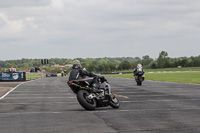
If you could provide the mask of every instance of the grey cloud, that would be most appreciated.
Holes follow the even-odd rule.
[[[199,22],[200,20],[200,1],[198,0],[144,0],[127,0],[123,1],[119,0],[103,0],[99,1],[83,0],[42,0],[38,1],[32,0],[20,0],[20,2],[13,1],[13,3],[9,3],[0,1],[0,7],[8,7],[6,8],[0,8],[0,41],[0,46],[8,44],[8,48],[14,46],[15,48],[20,50],[24,47],[34,49],[38,51],[37,57],[49,56],[48,57],[55,56],[76,58],[77,57],[103,57],[108,56],[112,57],[121,56],[138,56],[149,55],[153,57],[157,57],[160,51],[164,50],[168,51],[169,55],[176,56],[187,56],[200,54],[191,47],[200,48],[196,43],[199,42],[200,28]],[[54,55],[46,53],[40,51],[45,50],[51,51],[60,50]],[[76,49],[77,53],[75,55],[73,51],[63,52],[67,49]],[[1,14],[3,14],[9,22],[6,23],[2,18]],[[29,51],[28,57],[35,57],[35,54],[31,55]],[[174,46],[179,46],[179,49],[174,49]],[[89,50],[91,52],[84,52]],[[40,50],[37,49],[39,46]],[[141,49],[136,47],[141,47]]]
[[[8,1],[4,0],[0,0],[0,8],[4,8],[19,7],[27,7],[38,6],[42,6],[47,5],[52,1],[50,0],[11,0],[13,1],[7,0]]]

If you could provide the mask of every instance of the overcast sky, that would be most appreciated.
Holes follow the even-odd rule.
[[[0,60],[6,60],[26,58],[30,59],[51,58],[69,58],[73,59],[79,57],[83,58],[112,57],[141,57],[148,54],[151,58],[157,58],[161,51],[167,51],[170,58],[171,57],[196,56],[200,55],[200,0],[0,0]]]

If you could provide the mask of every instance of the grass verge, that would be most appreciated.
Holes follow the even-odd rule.
[[[200,84],[200,72],[198,71],[194,72],[184,72],[168,73],[146,73],[145,76],[145,80],[161,81],[170,82],[188,83]],[[134,78],[133,75],[134,74],[114,74],[116,75],[112,74],[114,75],[104,75],[102,76],[109,77],[113,77],[130,78]]]

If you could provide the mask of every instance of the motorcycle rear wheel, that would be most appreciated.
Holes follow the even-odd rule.
[[[84,109],[89,110],[95,110],[96,106],[97,106],[96,101],[95,99],[88,99],[87,97],[89,96],[89,92],[84,90],[79,90],[81,91],[78,91],[77,95],[77,99],[80,104]]]

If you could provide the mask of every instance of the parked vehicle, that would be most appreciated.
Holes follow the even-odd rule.
[[[84,109],[89,110],[94,110],[98,107],[103,107],[110,106],[114,108],[119,108],[120,105],[118,100],[111,92],[111,88],[106,79],[104,78],[99,78],[100,88],[99,87],[100,92],[96,93],[93,93],[91,88],[89,87],[91,86],[90,83],[92,80],[92,78],[87,78],[89,79],[84,79],[68,81],[68,84],[72,90],[77,96],[77,99],[80,104]]]
[[[57,77],[57,74],[55,73],[50,73],[46,74],[46,77]]]

